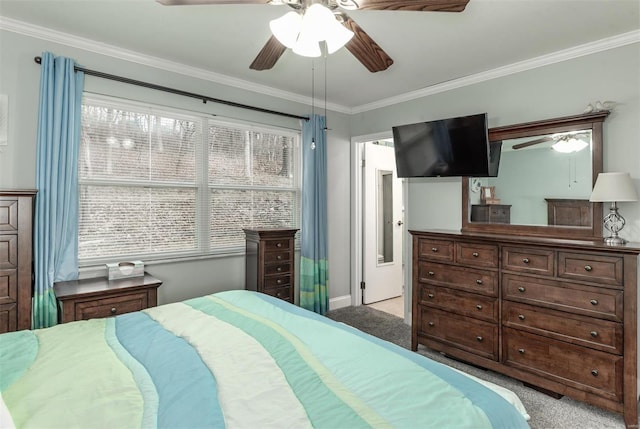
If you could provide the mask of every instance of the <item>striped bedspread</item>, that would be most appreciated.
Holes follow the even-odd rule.
[[[499,395],[445,366],[336,322],[265,295],[244,291],[229,291],[110,318],[76,322],[41,330],[16,332],[0,335],[0,427],[39,428],[153,428],[359,428],[363,427],[436,428],[523,428],[528,426],[521,414]]]

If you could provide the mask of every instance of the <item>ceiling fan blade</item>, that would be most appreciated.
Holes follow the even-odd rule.
[[[516,144],[512,146],[512,149],[516,150],[524,148],[542,143],[555,140],[554,138],[548,136],[541,138],[532,140],[527,142]]]
[[[345,15],[342,16],[344,20],[343,25],[354,32],[354,36],[345,46],[369,71],[374,72],[383,71],[393,64],[393,61],[381,47],[354,21]]]
[[[470,0],[338,0],[338,4],[346,9],[371,10],[393,10],[416,11],[433,11],[456,12],[462,12]]]
[[[270,2],[270,0],[156,0],[156,2],[166,6],[172,6],[195,5],[204,5],[227,4],[266,4]]]
[[[251,64],[249,69],[258,70],[262,70],[271,69],[287,48],[279,42],[274,36],[271,36]]]

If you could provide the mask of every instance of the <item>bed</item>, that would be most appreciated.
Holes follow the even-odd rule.
[[[129,428],[358,428],[362,427],[435,428],[527,428],[526,413],[517,397],[494,386],[482,383],[446,366],[337,322],[266,295],[247,291],[228,291],[111,318],[74,322],[39,330],[0,334],[0,427]]]

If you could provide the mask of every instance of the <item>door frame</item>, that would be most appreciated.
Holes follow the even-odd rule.
[[[351,276],[351,306],[362,306],[362,295],[360,286],[363,276],[363,257],[362,253],[363,241],[363,228],[362,213],[363,191],[362,164],[365,143],[376,140],[392,139],[392,131],[386,131],[373,134],[351,137],[351,197],[351,259],[352,263]],[[411,314],[410,298],[411,294],[410,270],[408,262],[411,241],[407,236],[409,221],[407,208],[408,188],[406,178],[402,183],[402,191],[404,210],[404,216],[402,229],[403,239],[402,254],[404,290],[403,294],[404,302],[404,315],[405,323],[410,320]]]

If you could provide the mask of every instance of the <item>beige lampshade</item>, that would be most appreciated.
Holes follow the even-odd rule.
[[[638,196],[629,173],[619,172],[611,172],[607,173],[600,173],[598,176],[590,198],[590,202],[625,202],[638,201]]]

